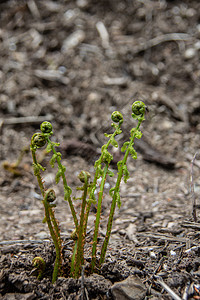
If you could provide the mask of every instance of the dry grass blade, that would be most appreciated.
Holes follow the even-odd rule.
[[[179,296],[175,294],[172,290],[167,284],[163,282],[162,278],[161,278],[158,276],[154,276],[155,279],[156,277],[156,282],[162,286],[170,295],[172,298],[172,299],[177,300],[182,300]]]

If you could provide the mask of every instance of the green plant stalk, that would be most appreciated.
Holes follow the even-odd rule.
[[[106,177],[108,170],[108,168],[109,166],[107,162],[106,165],[104,169],[104,172],[102,176],[102,180],[101,182],[99,194],[98,199],[98,203],[96,217],[94,233],[93,240],[92,252],[91,269],[92,273],[94,271],[96,260],[96,253],[97,243],[99,228],[101,212],[102,203],[104,187],[106,179]]]
[[[78,234],[77,251],[76,255],[74,272],[73,276],[74,278],[78,278],[79,277],[81,272],[81,268],[84,263],[84,251],[85,237],[84,222],[86,203],[87,192],[88,186],[88,179],[87,175],[83,170],[84,178],[84,184],[83,189],[84,187],[82,198],[82,204],[80,218],[80,222],[78,230]]]
[[[87,227],[87,224],[89,215],[92,202],[93,201],[89,200],[87,203],[86,206],[86,210],[84,220],[84,230],[86,236]],[[92,185],[93,186],[95,186],[96,188],[98,176],[98,171],[96,170],[94,178]],[[92,196],[92,192],[91,191],[89,198],[90,199]]]
[[[52,208],[55,195],[54,190],[50,195],[50,190],[45,191],[40,171],[45,169],[37,162],[36,155],[36,150],[42,147],[48,142],[46,150],[48,152],[52,151],[53,153],[50,163],[53,168],[56,160],[58,165],[58,171],[56,175],[56,184],[62,176],[64,191],[64,199],[68,201],[74,221],[75,225],[74,235],[75,243],[72,259],[71,270],[71,274],[74,278],[78,278],[81,273],[81,269],[84,262],[84,248],[87,225],[90,208],[92,203],[96,201],[94,193],[97,186],[97,179],[101,177],[100,191],[98,197],[97,214],[94,231],[92,251],[92,273],[96,266],[96,252],[100,221],[102,203],[104,186],[105,186],[106,175],[112,176],[115,174],[109,170],[109,165],[113,158],[111,154],[107,150],[110,144],[117,148],[119,146],[114,136],[121,133],[120,127],[123,122],[123,117],[120,112],[116,111],[112,113],[111,118],[113,122],[112,125],[115,129],[114,134],[105,134],[109,139],[106,145],[102,146],[101,157],[94,163],[95,173],[93,183],[88,184],[88,178],[87,172],[81,171],[79,179],[85,184],[80,188],[83,192],[82,197],[82,203],[79,223],[71,197],[71,189],[68,185],[65,175],[66,168],[61,162],[61,154],[55,150],[54,146],[58,146],[59,144],[51,142],[50,137],[53,134],[51,122],[43,122],[40,127],[42,133],[35,133],[31,140],[31,148],[33,160],[34,173],[37,178],[43,197],[43,202],[45,209],[45,218],[56,249],[56,257],[52,279],[54,283],[61,272],[62,258],[62,242],[59,227]],[[142,133],[138,130],[141,123],[144,119],[145,109],[146,107],[142,101],[135,101],[132,106],[132,118],[139,121],[137,127],[131,130],[130,142],[125,142],[121,150],[125,152],[123,160],[118,162],[118,175],[115,187],[110,189],[110,194],[112,198],[111,208],[108,221],[106,236],[102,245],[99,267],[104,261],[111,232],[116,203],[120,208],[120,201],[119,188],[123,175],[125,183],[129,176],[126,163],[129,152],[134,159],[138,157],[133,147],[134,139],[141,137]],[[86,200],[88,194],[88,200]]]
[[[87,229],[87,224],[89,215],[92,202],[90,199],[87,204],[86,206],[86,210],[84,220],[84,228],[85,234]],[[96,188],[98,176],[98,171],[96,170],[94,178],[92,185],[93,186],[95,186]],[[93,196],[91,196],[92,194],[92,192],[91,192],[89,199]],[[100,210],[101,212],[101,207]]]
[[[55,234],[56,237],[59,245],[60,249],[62,249],[62,240],[60,234],[60,230],[58,224],[58,222],[55,217],[53,209],[50,206],[49,212],[51,220],[52,221]]]
[[[54,215],[52,208],[47,200],[48,197],[51,190],[48,190],[46,193],[40,172],[40,170],[42,167],[38,164],[36,156],[36,149],[41,146],[37,146],[34,142],[34,135],[32,138],[30,147],[33,159],[34,173],[37,178],[38,182],[43,198],[43,203],[45,210],[45,215],[47,224],[56,249],[56,257],[53,274],[52,279],[53,284],[56,280],[60,269],[62,264],[62,252],[61,254],[62,248],[62,240],[61,240],[59,227]],[[53,222],[53,227],[52,225]]]
[[[48,143],[50,143],[52,151],[56,156],[57,163],[60,170],[61,170],[61,174],[63,182],[64,189],[67,190],[68,190],[69,186],[68,187],[67,181],[65,175],[65,171],[64,173],[63,167],[61,163],[59,158],[58,158],[56,150],[55,150],[53,145],[50,139],[48,137],[47,139]],[[77,231],[78,231],[78,221],[77,216],[75,211],[74,206],[71,199],[70,195],[68,193],[68,197],[67,200],[69,204],[74,221],[75,226]]]
[[[49,192],[48,190],[44,196],[43,205],[44,203],[46,221],[48,225],[49,230],[55,246],[56,252],[56,257],[52,279],[52,283],[54,283],[57,279],[58,276],[62,265],[62,255],[61,250],[62,252],[62,246],[61,244],[60,233],[58,238],[57,234],[58,230],[59,229],[57,229],[53,228],[52,223],[54,224],[55,222],[55,217],[53,217],[54,222],[53,220],[52,222],[52,215],[54,215],[53,211],[50,205],[47,200]],[[56,225],[56,228],[57,228],[58,225]]]
[[[103,262],[104,262],[108,244],[110,238],[113,220],[115,210],[116,206],[117,194],[119,191],[119,189],[122,177],[123,177],[123,166],[126,164],[128,156],[130,151],[129,149],[131,145],[133,145],[136,134],[140,126],[142,121],[138,121],[138,123],[134,133],[130,140],[129,146],[126,150],[124,157],[122,161],[122,164],[119,171],[116,183],[112,201],[111,206],[109,217],[107,225],[107,229],[105,238],[101,249],[101,252],[99,266],[100,268]]]
[[[86,237],[87,225],[88,219],[91,205],[91,201],[88,201],[90,202],[86,204],[86,209],[84,219],[84,226],[83,224],[84,228],[84,233]]]
[[[39,167],[36,173],[34,170],[34,173],[37,178],[37,179],[39,186],[40,189],[43,197],[44,197],[45,190],[41,175],[39,169]],[[35,168],[39,165],[38,164],[36,156],[36,151],[32,149],[32,146],[31,148],[32,157],[33,161],[33,166],[34,164]]]
[[[103,149],[100,157],[98,161],[99,161],[99,164],[102,164],[104,156],[104,155],[103,151],[108,149],[108,148],[111,143],[111,141],[115,136],[119,134],[118,132],[119,132],[121,125],[123,121],[120,121],[115,130],[106,144],[104,150]],[[87,227],[87,222],[90,209],[92,201],[89,201],[87,205],[86,211],[86,215],[85,219],[86,219],[85,227]],[[98,168],[96,168],[96,169],[93,182],[92,186],[95,187],[96,187],[97,183],[97,180],[99,176],[98,177],[99,173]],[[91,190],[90,198],[92,198],[92,192]]]
[[[104,170],[103,175],[104,179],[102,178],[99,195],[97,210],[95,226],[94,234],[93,239],[92,256],[92,260],[91,265],[92,271],[94,270],[96,259],[96,253],[97,241],[99,228],[101,209],[102,201],[105,182],[106,176],[108,171],[109,163],[106,163],[106,166]],[[98,161],[99,161],[100,166],[101,165],[104,159],[104,151],[107,150],[112,140],[115,136],[119,134],[119,132],[123,119],[121,119],[114,132],[106,144],[104,149],[103,149],[100,157]],[[92,201],[88,201],[86,208],[84,227],[85,234],[86,233],[87,225],[88,218]],[[92,186],[96,188],[97,182],[97,180],[99,176],[99,171],[97,167],[96,168],[95,174]],[[93,198],[92,195],[92,189],[89,198]]]
[[[73,253],[71,260],[71,273],[70,273],[73,278],[74,272],[75,262],[77,250],[78,241],[76,239],[75,243]]]
[[[98,203],[96,217],[94,233],[93,238],[92,255],[91,266],[91,270],[93,273],[96,263],[96,255],[97,243],[99,228],[101,212],[102,203],[104,187],[105,186],[106,176],[108,172],[109,165],[112,158],[112,156],[106,161],[104,158],[104,154],[107,150],[110,144],[113,144],[113,146],[117,147],[118,145],[116,141],[114,140],[115,136],[121,133],[121,128],[120,130],[121,125],[123,122],[123,116],[118,112],[114,112],[111,117],[113,121],[119,123],[118,125],[113,125],[115,126],[115,130],[113,134],[110,137],[110,138],[103,149],[102,147],[102,152],[99,161],[100,166],[104,160],[105,164],[105,167],[103,171],[98,200]],[[99,173],[98,168],[96,168],[95,177],[94,176],[93,186],[97,187],[96,186]],[[86,210],[89,215],[89,211],[90,207]],[[113,141],[115,141],[114,145]]]
[[[93,201],[89,200],[86,205],[86,210],[84,220],[84,232],[86,236],[87,227],[87,224],[89,215],[92,202]],[[98,177],[98,173],[97,170],[96,170],[92,186],[95,186],[96,187]],[[93,197],[92,196],[91,194],[93,193],[91,191],[89,198]]]

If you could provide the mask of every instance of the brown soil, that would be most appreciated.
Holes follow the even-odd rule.
[[[200,299],[200,262],[198,197],[200,190],[199,168],[200,162],[198,154],[193,165],[193,180],[191,181],[191,160],[200,147],[200,59],[200,4],[198,0],[164,1],[111,1],[79,0],[37,1],[5,0],[0,2],[0,126],[1,144],[0,159],[2,163],[0,171],[0,237],[1,241],[0,276],[0,299],[121,299],[120,292],[117,298],[113,287],[115,283],[133,277],[139,279],[144,292],[138,296],[126,295],[124,299],[172,299],[172,295],[160,283],[161,279],[181,299]],[[54,140],[62,143],[60,148],[67,171],[68,182],[74,191],[78,183],[77,176],[82,169],[93,172],[92,165],[105,140],[102,134],[110,129],[110,116],[113,110],[121,110],[126,120],[123,126],[124,135],[121,141],[125,140],[134,124],[130,117],[131,102],[138,99],[143,100],[150,110],[142,127],[143,139],[135,144],[139,157],[135,162],[129,157],[128,166],[131,176],[127,183],[121,186],[121,208],[116,210],[111,238],[105,263],[99,273],[87,277],[87,273],[78,280],[70,278],[67,270],[73,247],[69,238],[74,226],[67,204],[63,199],[62,186],[53,184],[56,170],[49,168],[46,157],[41,163],[47,167],[44,177],[46,187],[53,186],[57,194],[56,216],[59,221],[64,244],[63,253],[66,262],[65,277],[60,277],[53,286],[51,280],[55,253],[46,224],[42,224],[43,210],[37,182],[33,175],[31,155],[29,151],[24,157],[15,175],[2,167],[17,161],[22,148],[29,147],[31,137],[43,120],[51,120],[54,128]],[[103,241],[110,204],[108,193],[114,179],[109,179],[109,185],[105,192],[99,240]],[[43,279],[38,281],[33,271],[32,261],[35,256],[42,256],[46,262],[46,270]],[[86,250],[86,268],[89,261],[95,211],[90,214]],[[192,214],[194,198],[197,202],[196,221]],[[75,202],[77,212],[80,205]]]

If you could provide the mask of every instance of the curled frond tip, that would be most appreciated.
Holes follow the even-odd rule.
[[[144,117],[146,109],[146,105],[141,101],[135,101],[132,106],[132,117],[137,120],[144,120]]]
[[[114,111],[111,116],[112,121],[116,123],[123,122],[123,115],[118,111]]]
[[[51,123],[47,121],[45,121],[41,124],[40,129],[42,133],[51,133],[53,128]]]
[[[31,144],[33,144],[31,145],[37,148],[40,148],[44,146],[46,144],[46,140],[43,134],[39,133],[35,133],[32,138]]]

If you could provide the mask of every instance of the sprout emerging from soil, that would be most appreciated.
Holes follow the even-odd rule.
[[[81,171],[78,177],[83,185],[76,189],[82,192],[81,197],[75,199],[81,201],[81,208],[79,221],[71,196],[72,190],[68,185],[66,177],[66,168],[61,161],[61,153],[56,151],[56,147],[60,144],[51,141],[50,137],[53,133],[53,129],[51,123],[46,121],[40,125],[41,133],[35,133],[32,138],[30,148],[32,153],[34,174],[37,178],[38,182],[43,198],[43,203],[45,211],[45,216],[44,220],[47,224],[53,241],[55,246],[56,253],[56,257],[52,279],[53,284],[57,279],[57,277],[63,274],[62,240],[60,234],[59,223],[55,217],[53,209],[56,205],[54,201],[56,198],[55,191],[51,189],[46,190],[42,179],[41,172],[46,170],[38,162],[36,156],[36,151],[40,148],[46,145],[46,153],[53,153],[49,163],[54,168],[56,162],[58,169],[55,178],[56,184],[62,179],[64,194],[64,199],[68,202],[74,222],[74,229],[72,237],[74,244],[74,248],[71,260],[71,268],[70,275],[77,279],[81,274],[81,270],[84,263],[84,248],[86,236],[88,219],[92,203],[97,204],[97,208],[91,253],[91,257],[90,272],[98,272],[102,265],[105,259],[107,248],[109,242],[116,205],[120,208],[121,204],[120,193],[120,186],[122,178],[126,184],[129,177],[129,173],[127,165],[127,159],[129,154],[136,160],[137,154],[133,146],[135,138],[139,139],[142,135],[140,130],[140,126],[144,118],[146,107],[142,101],[135,101],[132,106],[132,115],[133,119],[138,121],[137,126],[130,131],[130,139],[123,144],[121,151],[124,155],[122,160],[118,161],[117,165],[118,171],[115,185],[110,189],[109,193],[112,199],[105,238],[102,245],[100,257],[97,257],[97,250],[99,231],[101,216],[101,210],[104,193],[104,189],[107,176],[111,177],[115,175],[110,168],[110,163],[114,159],[109,149],[112,145],[115,149],[119,147],[116,136],[122,133],[121,126],[123,122],[123,116],[118,110],[112,113],[111,118],[113,122],[111,125],[115,131],[111,134],[104,134],[108,139],[107,143],[101,147],[101,155],[94,165],[95,174],[92,181],[91,176],[87,171]],[[40,260],[35,258],[34,263],[38,268],[43,266]],[[95,195],[98,184],[98,179],[101,179],[100,189],[96,200],[96,193]],[[39,272],[38,279],[42,276]]]

